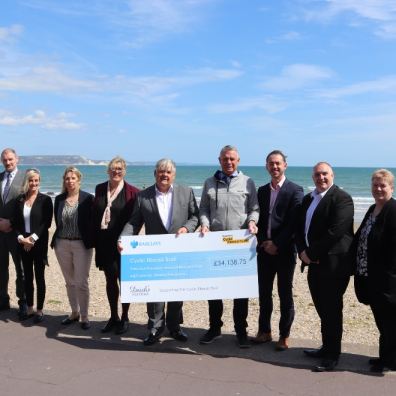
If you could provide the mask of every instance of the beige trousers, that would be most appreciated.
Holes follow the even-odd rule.
[[[69,240],[57,238],[55,246],[55,253],[64,277],[65,279],[67,293],[72,312],[79,312],[83,318],[88,317],[89,295],[89,286],[88,281],[93,252],[93,249],[86,249],[82,241],[80,240]]]

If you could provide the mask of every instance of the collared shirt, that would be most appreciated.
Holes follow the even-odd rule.
[[[156,201],[160,217],[165,228],[169,231],[171,224],[172,219],[173,197],[173,193],[174,189],[172,184],[168,191],[164,193],[158,190],[157,186],[155,187],[156,193]]]
[[[306,213],[305,226],[305,241],[307,245],[308,246],[309,246],[308,235],[311,222],[314,213],[321,200],[329,190],[332,186],[331,185],[328,189],[323,192],[319,193],[316,189],[310,194],[313,199]]]
[[[4,197],[4,191],[7,181],[9,172],[5,171],[2,183],[2,187],[1,196]],[[18,169],[16,168],[11,172],[10,173],[11,176],[10,181],[10,185],[11,185],[13,180],[15,177],[18,171]]]
[[[274,188],[271,180],[270,185],[270,195],[269,214],[268,218],[267,237],[269,239],[271,239],[271,221],[272,213],[278,194],[286,179],[287,178],[283,175],[281,179],[276,185]]]

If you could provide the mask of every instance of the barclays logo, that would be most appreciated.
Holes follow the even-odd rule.
[[[132,240],[130,243],[131,247],[134,249],[138,246],[138,242],[136,240]]]
[[[139,246],[150,246],[148,247],[155,246],[160,246],[161,244],[161,242],[157,241],[137,242],[139,241],[133,240],[130,243],[131,247],[134,249],[138,247]]]

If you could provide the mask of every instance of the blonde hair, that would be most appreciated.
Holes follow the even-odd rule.
[[[74,173],[77,177],[78,180],[81,184],[82,177],[82,173],[74,166],[70,166],[66,168],[63,175],[62,192],[63,193],[67,191],[66,189],[65,182],[66,175],[70,172]]]
[[[394,185],[394,177],[393,173],[386,169],[379,169],[374,172],[373,173],[371,179],[372,183],[374,180],[375,179],[380,179],[388,183],[393,189]]]
[[[120,163],[124,170],[126,170],[126,162],[122,157],[118,156],[117,156],[110,160],[110,162],[108,164],[107,170],[108,172],[111,171],[111,170],[114,165],[115,164]]]
[[[37,169],[33,168],[31,169],[27,169],[25,173],[22,189],[23,194],[25,194],[26,195],[29,189],[29,181],[32,176],[37,175],[38,175],[39,179],[40,180],[41,180],[40,175],[40,171]]]

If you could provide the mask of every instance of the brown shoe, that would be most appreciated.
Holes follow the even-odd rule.
[[[278,342],[276,343],[275,350],[280,351],[284,351],[288,349],[289,348],[288,343],[288,338],[286,337],[280,337]]]
[[[252,338],[252,342],[258,344],[266,343],[272,341],[272,337],[271,332],[266,333],[262,332],[258,332],[256,336],[257,337]]]

